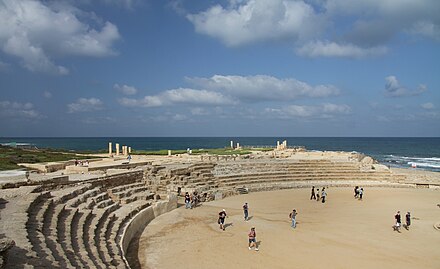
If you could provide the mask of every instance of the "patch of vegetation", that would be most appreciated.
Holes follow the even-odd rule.
[[[19,169],[18,163],[33,163],[48,162],[65,161],[75,159],[90,159],[95,157],[91,156],[78,155],[73,152],[61,152],[48,149],[22,149],[4,146],[0,146],[0,171],[5,170]]]

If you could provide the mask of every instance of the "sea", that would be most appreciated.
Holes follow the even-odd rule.
[[[0,137],[0,144],[13,142],[17,143],[30,144],[38,148],[47,148],[77,151],[90,151],[107,150],[109,142],[117,143],[130,146],[136,150],[149,150],[171,149],[171,150],[221,148],[230,146],[230,141],[238,142],[241,146],[268,147],[275,147],[277,142],[287,140],[288,146],[302,146],[311,151],[343,151],[363,153],[372,157],[381,163],[393,167],[419,169],[440,172],[440,137],[395,138],[387,137],[49,137]]]

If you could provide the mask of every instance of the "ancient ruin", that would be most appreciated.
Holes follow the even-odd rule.
[[[369,157],[357,153],[335,152],[309,152],[300,147],[288,149],[287,143],[277,144],[277,150],[264,152],[259,151],[244,155],[197,155],[185,154],[161,157],[137,156],[127,165],[125,158],[117,158],[120,146],[116,143],[116,156],[110,159],[106,158],[91,161],[88,167],[75,166],[71,163],[47,164],[39,164],[46,171],[62,171],[62,174],[55,175],[31,174],[30,178],[2,184],[1,197],[1,236],[13,239],[16,245],[9,248],[8,268],[130,268],[131,260],[125,253],[133,241],[152,219],[177,207],[178,196],[185,192],[198,192],[202,201],[221,199],[228,196],[257,191],[316,186],[353,186],[361,181],[363,186],[385,186],[410,185],[404,176],[395,174],[385,166],[377,163]],[[123,146],[123,153],[127,154],[132,150]],[[113,152],[109,143],[109,155]]]

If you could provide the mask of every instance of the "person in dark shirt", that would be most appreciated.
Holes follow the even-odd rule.
[[[185,205],[186,209],[190,208],[191,210],[191,198],[188,192],[186,192],[185,195]]]
[[[220,230],[221,228],[224,232],[225,231],[225,227],[224,225],[225,219],[227,215],[225,209],[223,209],[223,210],[219,212],[219,216],[218,223],[220,226]]]
[[[310,200],[311,200],[314,199],[312,200],[316,199],[315,191],[315,187],[313,186],[311,191],[311,195]]]
[[[400,211],[397,211],[397,215],[396,213],[395,218],[396,224],[395,222],[394,230],[398,231],[399,232],[400,232],[401,222],[401,218]]]
[[[406,217],[405,215],[406,219],[406,228],[408,231],[411,224],[411,217],[410,212],[407,212]]]
[[[359,188],[357,185],[354,189],[354,197],[357,198],[359,193]]]
[[[248,212],[249,206],[248,208],[248,203],[246,202],[243,206],[244,216],[244,220],[247,221],[248,219]]]

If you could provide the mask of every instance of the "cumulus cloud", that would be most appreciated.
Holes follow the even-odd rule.
[[[153,107],[168,106],[176,104],[185,104],[208,105],[228,105],[237,104],[234,100],[229,97],[217,92],[212,92],[204,90],[199,90],[184,88],[179,88],[162,92],[157,95],[146,96],[141,99],[127,98],[123,98],[119,99],[120,104],[124,106],[141,107]]]
[[[67,68],[54,62],[55,58],[72,55],[100,57],[116,54],[112,47],[113,43],[120,38],[117,27],[109,22],[105,22],[98,28],[85,21],[85,13],[64,2],[44,2],[28,0],[17,1],[11,0],[3,0],[0,4],[0,46],[3,52],[21,59],[22,66],[31,71],[51,73],[64,75],[70,73]]]
[[[16,118],[20,118],[32,120],[42,118],[42,116],[38,111],[34,109],[34,105],[33,104],[28,102],[26,103],[15,102],[7,101],[0,101],[0,117]]]
[[[218,39],[228,46],[237,46],[260,42],[286,41],[294,47],[296,52],[301,56],[324,57],[367,57],[385,54],[392,39],[401,34],[422,36],[436,40],[440,40],[440,21],[438,15],[440,11],[440,0],[404,0],[400,1],[390,0],[360,0],[354,1],[336,0],[230,0],[225,5],[215,4],[203,11],[186,15],[187,19],[194,25],[195,31]],[[181,13],[183,8],[178,8]]]
[[[432,103],[428,102],[428,103],[421,104],[421,106],[422,108],[427,110],[431,110],[435,108],[435,105]]]
[[[96,98],[88,98],[90,99],[84,98],[80,98],[74,103],[72,103],[67,105],[68,111],[69,113],[86,112],[101,110],[103,109],[103,103],[100,99]]]
[[[281,118],[332,118],[338,115],[347,115],[351,113],[351,107],[347,105],[343,104],[341,105],[329,103],[324,104],[315,106],[295,105],[286,106],[281,108],[266,108],[265,113]]]
[[[296,49],[297,54],[304,56],[313,57],[342,57],[361,58],[371,56],[377,56],[382,55],[387,53],[387,48],[383,46],[365,48],[351,44],[340,44],[333,42],[325,41],[327,42],[319,41],[315,41],[306,44]]]
[[[114,89],[115,89],[123,94],[128,95],[134,95],[139,91],[134,87],[126,85],[122,85],[116,84],[114,85]]]
[[[405,87],[401,86],[399,82],[395,76],[389,76],[385,78],[386,82],[385,87],[385,94],[390,97],[395,97],[412,96],[419,95],[426,91],[427,89],[426,85],[420,84],[417,89],[413,90],[411,90]]]
[[[294,100],[303,97],[325,97],[338,95],[340,91],[335,87],[331,85],[322,85],[312,86],[306,83],[293,78],[283,79],[265,75],[247,76],[231,76],[215,75],[209,78],[186,78],[190,83],[208,90],[213,91],[223,92],[230,96],[234,96],[242,101],[246,101],[251,102],[273,100],[283,101]]]
[[[319,15],[315,13],[313,7],[302,1],[282,0],[246,0],[242,1],[230,0],[227,8],[217,4],[200,13],[187,15],[187,19],[193,23],[195,28],[196,32],[218,38],[229,46],[236,46],[259,41],[288,39],[289,40],[300,40],[309,38],[313,36],[323,28],[323,20]]]

